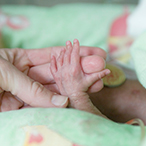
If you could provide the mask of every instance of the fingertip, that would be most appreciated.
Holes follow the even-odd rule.
[[[81,60],[81,64],[83,69],[85,73],[93,73],[101,71],[104,69],[105,69],[106,65],[106,62],[103,57],[96,55],[88,55],[90,56],[82,57]]]
[[[107,75],[111,73],[112,72],[108,69],[105,69],[105,74]]]
[[[73,43],[79,43],[78,39],[74,39]]]
[[[66,45],[70,45],[72,43],[69,41],[70,40],[66,41]]]
[[[80,47],[79,41],[77,39],[74,39],[74,41],[73,41],[73,46],[75,51],[76,50],[75,52],[77,51],[79,53],[78,51],[79,51]],[[77,51],[78,50],[78,51]]]

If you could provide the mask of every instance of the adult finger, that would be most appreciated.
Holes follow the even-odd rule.
[[[29,60],[31,60],[31,64],[32,66],[39,65],[47,63],[51,61],[51,54],[55,55],[57,57],[60,53],[61,49],[65,47],[63,46],[60,46],[56,47],[45,48],[39,49],[29,49],[25,50],[26,53]],[[106,52],[102,49],[97,47],[93,47],[81,46],[80,49],[80,56],[98,55],[104,58],[105,60],[106,58]]]
[[[103,57],[105,60],[106,58],[107,53],[102,49],[98,47],[93,47],[81,46],[80,49],[80,56],[86,56],[93,55],[97,55]]]
[[[26,53],[28,58],[30,61],[30,66],[42,65],[43,64],[47,63],[51,61],[51,56],[54,55],[56,57],[58,57],[61,51],[61,49],[65,48],[64,47],[59,46],[57,47],[42,48],[40,49],[29,49],[25,50],[25,54]]]
[[[49,90],[58,94],[60,94],[60,92],[56,83],[52,84],[48,84],[44,85],[45,88]]]
[[[11,92],[14,95],[18,97],[23,101],[28,104],[32,106],[39,107],[66,107],[68,103],[68,97],[61,96],[56,94],[56,95],[52,92],[46,89],[44,86],[37,82],[31,79],[23,73],[18,70],[17,68],[7,61],[1,58],[0,59],[0,86],[3,90]]]
[[[90,56],[82,57],[81,60],[81,65],[84,72],[85,73],[89,73],[87,74],[98,72],[104,69],[106,65],[106,64],[105,60],[101,57],[97,55],[92,55]]]
[[[36,81],[37,81],[43,84],[54,83],[54,79],[51,73],[50,68],[50,63],[46,63],[46,64],[35,66],[30,68],[28,75],[30,77]],[[84,72],[84,73],[88,73],[88,74],[96,72],[103,70],[105,66],[105,62],[103,58],[97,55],[90,55],[92,56],[81,57],[81,65]],[[66,59],[66,57],[63,58]]]
[[[54,83],[54,79],[51,72],[50,67],[50,63],[45,63],[47,64],[40,65],[33,67],[31,67],[28,73],[28,76],[36,81],[37,81],[43,84]],[[56,65],[55,63],[55,67],[56,69]],[[53,55],[52,58],[53,60]]]
[[[87,92],[89,93],[93,93],[98,92],[103,88],[103,83],[102,79],[100,79],[98,80],[89,87]]]
[[[9,92],[4,92],[4,93],[1,98],[1,106],[0,107],[1,111],[0,109],[1,112],[13,110],[16,110],[23,106],[23,102],[15,98],[14,95],[13,95]]]
[[[50,48],[44,48],[40,49],[31,49],[25,50],[26,53],[28,58],[31,62],[31,66],[40,65],[51,61],[51,55],[52,49]]]

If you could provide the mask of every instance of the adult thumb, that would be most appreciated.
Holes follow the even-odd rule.
[[[42,85],[40,83],[33,80],[26,75],[22,72],[20,71],[8,61],[2,58],[0,58],[0,88],[4,90],[4,91],[8,91],[12,93],[14,95],[18,97],[23,101],[28,104],[32,106],[39,107],[66,107],[68,104],[68,97],[63,96],[56,94],[55,94],[47,89]]]

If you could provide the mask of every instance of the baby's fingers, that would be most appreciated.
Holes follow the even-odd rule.
[[[80,49],[79,42],[76,38],[73,42],[73,48],[71,56],[71,63],[74,64],[79,64],[80,62],[80,54],[79,56]]]
[[[57,72],[57,70],[56,60],[55,56],[52,56],[50,65],[50,69],[53,76],[55,75],[53,74]]]
[[[23,101],[28,104],[32,106],[39,107],[66,107],[68,103],[68,98],[64,96],[56,95],[54,95],[54,93],[48,90],[41,84],[40,83],[33,80],[20,71],[14,66],[9,62],[2,58],[0,58],[0,87],[4,90],[10,92],[14,95],[18,97]]]
[[[66,44],[66,51],[64,57],[64,64],[66,65],[70,64],[71,55],[72,49],[72,45],[70,41],[67,41]]]
[[[56,56],[52,56],[51,58],[50,69],[53,76],[55,79],[55,74],[62,66],[64,62],[64,59],[65,49],[62,49],[60,54],[58,58],[57,57],[57,61],[55,57]]]
[[[58,58],[57,59],[57,63],[56,61],[57,65],[57,69],[59,69],[61,67],[62,67],[64,59],[65,49],[62,49],[60,54]]]
[[[89,85],[91,85],[95,82],[101,79],[110,73],[110,70],[109,69],[105,69],[101,71],[96,73],[89,74],[86,76],[86,80],[87,80]]]

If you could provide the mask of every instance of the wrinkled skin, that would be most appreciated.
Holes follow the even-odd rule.
[[[73,47],[70,41],[69,40],[66,44],[66,48],[62,50],[59,56],[60,57],[55,58],[57,57],[52,56],[51,65],[51,71],[61,94],[62,95],[69,97],[70,104],[69,106],[77,109],[92,112],[92,113],[101,115],[97,108],[95,108],[91,102],[87,93],[89,87],[95,82],[102,79],[104,77],[111,72],[107,69],[104,69],[101,71],[93,73],[88,74],[84,73],[81,67],[80,60],[79,52],[80,48],[78,40],[75,39],[73,45]]]
[[[51,55],[58,56],[62,47],[51,47],[53,48],[36,49],[32,50],[16,49],[1,49],[0,52],[0,111],[6,111],[18,109],[23,107],[24,103],[27,103],[27,105],[35,107],[67,107],[68,103],[67,97],[61,96],[57,96],[60,102],[56,104],[52,103],[52,98],[54,94],[52,91],[58,91],[54,81],[52,81],[51,76],[49,69],[49,64],[51,59]],[[104,68],[105,64],[106,53],[102,49],[93,47],[81,47],[80,56],[84,56],[81,59],[82,66],[86,72],[91,69],[92,73],[93,72],[97,70],[101,70]],[[101,61],[102,65],[101,67],[96,63],[91,63],[96,60]],[[98,83],[100,90],[103,86],[102,81],[100,79]],[[90,91],[96,91],[96,86],[92,86]],[[92,68],[88,63],[93,64]],[[50,81],[54,82],[50,85]],[[50,90],[46,89],[46,88],[50,87]],[[40,74],[40,70],[41,72],[41,77]]]
[[[34,50],[12,49],[1,49],[0,52],[0,96],[0,107],[1,111],[5,111],[18,109],[24,105],[24,101],[34,107],[41,106],[39,107],[44,107],[44,102],[48,101],[49,97],[47,91],[41,86],[43,85],[48,88],[49,88],[53,91],[59,92],[54,81],[50,80],[51,73],[49,70],[50,66],[49,62],[51,61],[51,55],[52,53],[55,57],[59,56],[60,52],[63,47],[53,47],[49,48]],[[96,86],[94,88],[90,87],[88,91],[93,91],[96,93],[90,93],[86,96],[88,100],[80,100],[78,106],[82,107],[83,101],[87,101],[88,106],[81,110],[86,110],[90,112],[99,114],[100,113],[97,108],[101,111],[101,113],[107,116],[108,118],[117,122],[126,122],[131,119],[135,118],[139,118],[143,120],[146,125],[145,110],[146,112],[146,102],[145,98],[146,92],[145,88],[136,80],[131,80],[127,79],[125,83],[118,87],[112,88],[105,87],[100,91],[99,91],[103,86],[102,81],[95,82],[93,85],[98,85],[97,92],[95,92]],[[93,59],[92,55],[95,55],[95,60],[97,59],[99,64],[95,64],[100,72],[104,66],[104,61],[106,57],[106,53],[102,50],[98,48],[90,47],[79,47],[81,48],[80,52],[80,56],[83,56],[81,62],[85,65],[87,70],[92,70],[92,74],[94,71],[94,64],[97,61],[90,61],[94,63],[88,64],[89,61]],[[68,101],[64,105],[60,106],[56,106],[51,103],[47,103],[47,107],[65,107],[68,105]],[[45,91],[47,94],[47,100],[44,96],[43,101],[42,98],[45,94],[41,95],[41,91]],[[30,82],[33,84],[28,84],[29,78],[30,76],[34,81]],[[50,81],[53,82],[53,86],[49,84]],[[21,71],[24,75],[19,76]],[[37,91],[40,86],[42,90]],[[92,106],[91,100],[92,101],[95,106]],[[35,92],[32,92],[33,89],[36,89]],[[19,70],[18,75],[16,72]],[[38,84],[39,81],[42,85]],[[85,57],[89,57],[86,59]],[[17,83],[15,86],[15,82]],[[38,99],[38,103],[36,99]]]

